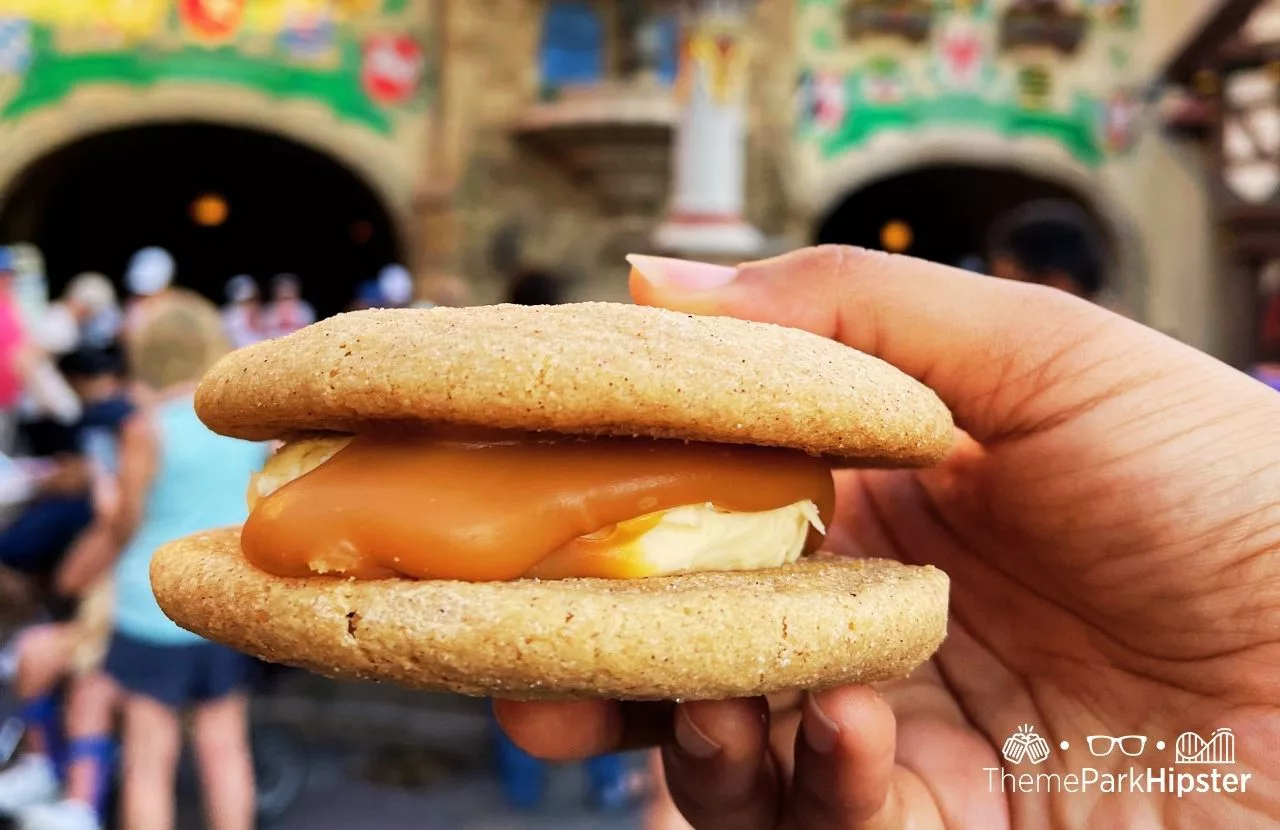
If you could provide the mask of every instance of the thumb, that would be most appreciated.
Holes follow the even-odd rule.
[[[1125,376],[1141,371],[1132,362],[1136,346],[1155,333],[1084,301],[1052,289],[991,278],[919,260],[842,246],[807,248],[772,259],[730,267],[633,254],[630,290],[637,303],[698,314],[724,315],[804,329],[881,358],[933,388],[954,413],[958,425],[982,442],[1030,432],[1081,409],[1116,389],[1126,388]]]

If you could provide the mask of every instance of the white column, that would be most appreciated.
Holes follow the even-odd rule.
[[[744,37],[750,0],[694,0],[682,21],[685,36],[678,87],[682,108],[675,136],[672,195],[666,220],[656,231],[654,243],[665,252],[690,256],[748,257],[761,251],[765,243],[762,234],[742,218],[745,202],[748,63]]]

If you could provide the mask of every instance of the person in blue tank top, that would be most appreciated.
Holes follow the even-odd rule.
[[[123,429],[119,459],[119,504],[115,535],[121,550],[113,568],[116,595],[114,631],[102,671],[119,691],[124,715],[121,825],[136,830],[171,830],[174,826],[175,777],[181,745],[181,716],[190,714],[196,758],[201,768],[208,827],[212,830],[251,830],[254,822],[254,782],[249,748],[246,688],[252,664],[249,658],[179,628],[164,615],[153,596],[149,574],[151,556],[160,546],[192,533],[241,524],[248,514],[244,494],[269,453],[266,446],[223,437],[208,430],[196,416],[193,400],[195,383],[214,361],[229,350],[217,309],[201,297],[176,290],[150,312],[144,325],[129,335],[127,345],[133,376],[155,393],[148,406],[130,418]],[[49,823],[50,827],[96,828],[95,824]]]

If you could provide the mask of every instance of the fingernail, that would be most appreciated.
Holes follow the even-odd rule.
[[[702,732],[692,720],[684,707],[678,706],[675,714],[673,730],[676,744],[682,752],[696,759],[703,760],[709,759],[721,752],[721,747]]]
[[[653,286],[681,291],[705,291],[722,287],[733,281],[739,270],[734,267],[662,257],[632,254],[625,257],[631,266]]]
[[[805,710],[802,717],[802,730],[806,741],[811,748],[820,754],[830,754],[836,747],[840,734],[839,726],[823,711],[815,695],[811,693],[806,695]]]

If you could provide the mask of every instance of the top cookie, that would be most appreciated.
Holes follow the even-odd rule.
[[[311,431],[353,431],[377,421],[423,421],[559,433],[666,438],[785,447],[856,462],[899,465],[932,464],[944,457],[954,437],[950,412],[930,389],[881,360],[804,331],[722,317],[695,316],[610,302],[534,307],[507,305],[476,307],[361,311],[339,315],[287,336],[241,349],[225,357],[207,373],[196,394],[198,416],[216,432],[257,441]]]

